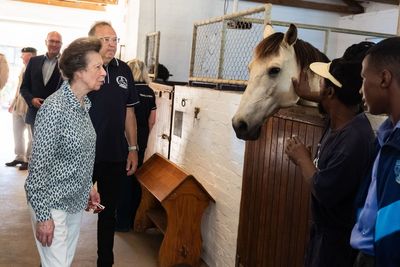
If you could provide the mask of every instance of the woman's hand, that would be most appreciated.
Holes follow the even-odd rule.
[[[85,210],[88,211],[92,211],[95,213],[97,213],[101,211],[102,209],[100,208],[101,207],[100,202],[100,196],[96,189],[93,187],[92,187],[89,193],[89,197],[88,204]],[[99,208],[99,204],[100,206]]]
[[[93,187],[92,187],[89,194],[90,201],[94,204],[95,204],[95,205],[100,203],[100,196],[96,189]]]
[[[41,222],[37,222],[36,227],[36,237],[39,242],[45,247],[46,246],[50,247],[51,246],[54,235],[54,229],[55,227],[54,222],[52,219]]]

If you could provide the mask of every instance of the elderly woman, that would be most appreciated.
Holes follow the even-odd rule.
[[[135,59],[128,62],[127,63],[133,73],[135,84],[139,97],[140,103],[135,108],[135,112],[137,124],[137,139],[139,148],[138,155],[138,168],[143,164],[145,152],[147,145],[149,134],[156,121],[156,105],[154,92],[148,85],[150,81],[144,62],[137,59]],[[127,232],[132,227],[136,212],[140,202],[141,194],[141,187],[134,175],[126,178],[121,184],[120,199],[117,207],[116,226],[116,231],[123,232]]]
[[[88,113],[91,103],[86,95],[91,91],[98,90],[104,81],[105,72],[101,55],[98,53],[101,47],[101,42],[95,38],[80,38],[71,43],[65,50],[60,59],[59,66],[65,79],[60,89],[46,99],[36,118],[32,157],[29,167],[29,174],[25,184],[28,203],[31,212],[33,228],[36,238],[36,243],[43,267],[64,266],[70,266],[72,262],[78,240],[82,213],[85,208],[94,209],[99,206],[100,196],[92,186],[92,174],[95,156],[95,147],[96,135]]]

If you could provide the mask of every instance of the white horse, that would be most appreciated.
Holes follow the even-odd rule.
[[[256,140],[259,136],[261,127],[267,119],[281,108],[288,107],[295,105],[299,99],[294,90],[292,83],[292,78],[299,78],[301,71],[307,71],[308,79],[312,90],[319,90],[319,82],[320,78],[312,73],[309,68],[309,64],[316,61],[329,62],[329,59],[321,52],[310,44],[297,38],[297,28],[292,23],[285,34],[281,33],[274,33],[271,25],[266,25],[264,32],[264,38],[257,46],[252,60],[249,66],[249,80],[237,111],[232,120],[232,124],[238,138],[246,140]]]

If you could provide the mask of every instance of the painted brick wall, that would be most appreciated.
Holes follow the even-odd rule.
[[[182,134],[181,138],[172,133],[171,160],[195,176],[217,202],[209,206],[202,221],[203,249],[202,257],[209,266],[234,266],[236,250],[236,244],[241,194],[242,174],[244,154],[244,141],[237,139],[231,125],[231,119],[238,106],[241,93],[227,92],[209,89],[178,86],[175,90],[175,111],[183,111]],[[194,118],[194,107],[200,107],[198,119]],[[182,99],[186,99],[184,108],[181,104]]]

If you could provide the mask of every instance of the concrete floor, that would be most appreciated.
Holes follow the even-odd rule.
[[[13,151],[12,122],[11,115],[4,108],[0,108],[0,203],[1,207],[0,232],[0,267],[22,267],[39,266],[39,256],[36,249],[23,187],[28,171],[20,171],[16,168],[12,167],[5,167],[4,163],[13,160],[14,155]],[[141,234],[131,232],[127,233],[116,233],[114,251],[116,267],[153,267],[157,266],[157,254],[162,239],[162,235],[158,233],[151,233]],[[97,216],[89,213],[85,213],[82,223],[81,233],[74,261],[72,266],[77,267],[86,267],[95,266],[97,245],[96,236],[96,226]]]

